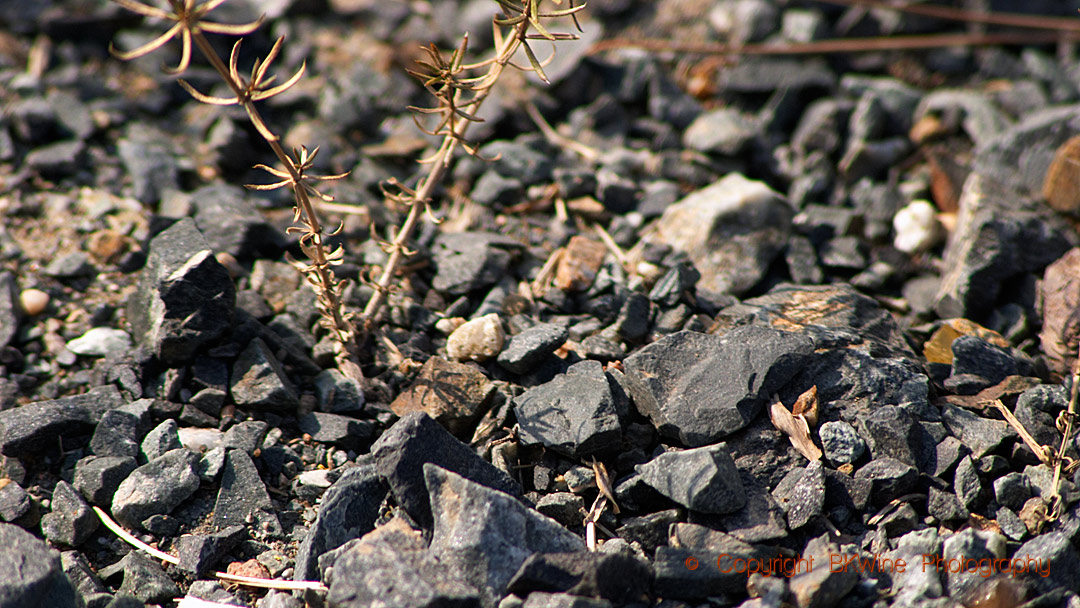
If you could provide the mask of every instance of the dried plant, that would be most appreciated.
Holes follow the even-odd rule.
[[[299,234],[299,244],[308,261],[290,260],[315,288],[322,325],[329,330],[339,346],[339,363],[354,376],[358,370],[348,357],[357,345],[359,334],[371,332],[404,259],[412,253],[406,246],[425,211],[430,211],[432,193],[445,174],[457,146],[475,156],[478,149],[465,140],[469,124],[482,120],[476,114],[507,66],[534,72],[547,83],[543,61],[538,59],[529,41],[542,40],[552,42],[576,38],[573,34],[550,32],[543,23],[554,18],[575,16],[584,6],[568,0],[568,7],[542,11],[543,0],[496,0],[502,13],[493,19],[495,46],[492,57],[467,64],[468,36],[446,57],[434,44],[424,48],[426,57],[413,72],[436,101],[432,108],[411,108],[422,131],[442,139],[433,155],[420,161],[430,167],[413,190],[392,179],[383,184],[387,201],[408,207],[407,216],[390,241],[382,243],[389,256],[357,324],[343,303],[344,280],[336,278],[332,267],[343,262],[343,248],[328,251],[325,239],[338,233],[325,231],[311,198],[333,201],[314,187],[313,182],[343,178],[347,174],[318,176],[308,174],[319,148],[294,150],[290,157],[280,145],[280,138],[261,117],[255,103],[285,92],[302,78],[306,64],[287,80],[274,87],[274,76],[268,76],[269,67],[281,50],[282,38],[278,39],[264,59],[255,61],[249,77],[242,76],[237,62],[242,38],[234,43],[227,65],[206,38],[205,33],[244,36],[258,29],[263,19],[238,26],[209,22],[203,19],[225,0],[167,0],[168,10],[129,0],[113,0],[136,14],[173,23],[163,35],[131,51],[110,50],[122,60],[136,59],[159,49],[176,37],[181,41],[181,56],[177,66],[163,68],[171,74],[182,74],[190,65],[192,44],[197,47],[233,93],[232,97],[215,97],[202,93],[182,79],[178,83],[198,101],[212,105],[243,107],[252,124],[274,153],[281,168],[257,165],[278,180],[272,183],[246,186],[256,190],[291,189],[294,199],[294,225],[288,232]],[[518,66],[511,62],[517,52],[522,49],[530,65]],[[434,126],[423,126],[425,117],[434,117]],[[565,0],[549,0],[559,6]]]

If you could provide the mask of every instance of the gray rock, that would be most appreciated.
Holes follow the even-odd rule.
[[[636,293],[628,296],[621,306],[617,317],[608,330],[623,340],[634,342],[638,342],[646,337],[652,320],[650,301],[645,295]]]
[[[1020,546],[1013,555],[1013,560],[1022,560],[1029,573],[1028,578],[1034,582],[1034,587],[1043,594],[1057,588],[1068,589],[1073,588],[1080,575],[1080,554],[1067,536],[1060,532],[1054,531],[1037,536]]]
[[[675,438],[687,445],[698,446],[713,443],[745,426],[761,412],[768,398],[798,372],[813,348],[811,341],[803,336],[762,327],[739,327],[721,337],[684,331],[670,335],[639,350],[624,360],[628,388],[639,411],[650,418],[662,435]]]
[[[552,519],[569,528],[580,525],[582,521],[582,513],[585,508],[585,504],[583,498],[571,492],[551,492],[541,497],[536,504],[536,511]]]
[[[970,456],[964,456],[959,460],[954,476],[954,492],[967,509],[974,511],[986,500],[986,492],[978,473]]]
[[[805,155],[812,151],[817,150],[830,154],[838,151],[845,135],[848,118],[854,107],[853,101],[827,97],[811,103],[803,113],[792,135],[791,146]]]
[[[65,574],[74,587],[77,593],[83,597],[84,603],[92,606],[90,599],[96,594],[101,594],[106,592],[105,586],[91,566],[88,560],[81,552],[74,550],[68,550],[60,554],[62,568]]]
[[[875,505],[882,505],[911,491],[914,487],[918,478],[918,471],[911,465],[892,458],[885,457],[873,460],[862,467],[855,473],[855,478],[869,481],[871,485],[870,497]]]
[[[818,433],[825,455],[832,463],[839,464],[853,463],[859,459],[865,450],[865,443],[852,426],[846,422],[840,421],[833,421],[822,424],[818,429]]]
[[[689,125],[682,136],[683,146],[705,153],[713,153],[731,156],[741,153],[747,145],[757,134],[757,126],[753,118],[733,108],[722,108],[701,114]]]
[[[431,463],[463,476],[476,483],[516,496],[521,496],[521,487],[506,474],[486,461],[424,413],[414,412],[404,416],[382,435],[371,447],[379,472],[388,482],[399,505],[423,528],[429,529],[433,523],[427,488],[424,479],[424,464]]]
[[[974,318],[994,307],[1002,288],[1009,280],[1028,273],[1040,271],[1067,251],[1076,239],[1071,229],[1064,226],[1049,211],[1016,208],[1017,194],[1001,187],[1001,172],[995,168],[991,178],[973,172],[965,182],[959,203],[960,209],[955,230],[950,233],[944,255],[944,271],[935,302],[935,310],[941,318],[961,317]]]
[[[131,551],[112,567],[123,573],[123,581],[117,592],[117,596],[125,594],[132,596],[145,603],[152,604],[166,604],[181,595],[177,586],[157,562],[146,556],[140,551]]]
[[[376,423],[372,420],[361,420],[347,416],[320,412],[312,412],[298,419],[298,425],[302,433],[310,434],[313,440],[337,446],[347,450],[359,452],[365,447],[369,445],[376,429]]]
[[[903,572],[894,572],[891,589],[895,597],[895,606],[912,606],[926,600],[943,597],[944,591],[940,575],[935,568],[922,568],[924,561],[940,555],[941,543],[935,527],[922,530],[910,532],[899,539],[894,550],[888,553],[888,557],[897,560],[902,559],[911,567],[906,567]]]
[[[117,151],[126,169],[126,174],[131,176],[133,184],[132,194],[134,198],[147,204],[153,204],[159,201],[166,190],[179,190],[179,167],[175,151],[170,144],[171,139],[169,135],[161,131],[149,127],[144,123],[130,123],[124,136],[117,143]]]
[[[970,454],[970,449],[965,446],[957,438],[948,436],[936,445],[936,453],[934,465],[928,471],[933,477],[941,477],[953,469],[959,461],[961,457]]]
[[[746,494],[734,463],[724,442],[713,445],[680,451],[667,452],[635,468],[644,481],[660,493],[686,508],[704,513],[725,514],[737,511],[746,504]]]
[[[893,137],[888,139],[871,141],[863,140],[851,140],[838,165],[839,172],[851,183],[867,177],[876,177],[910,153],[911,144],[907,137]]]
[[[243,451],[234,449],[227,453],[221,479],[221,484],[214,507],[213,524],[220,529],[237,525],[244,526],[251,529],[254,537],[280,537],[283,533],[282,528],[277,516],[277,509],[270,500],[266,487],[250,457]]]
[[[843,559],[847,552],[842,550],[825,535],[814,539],[809,542],[801,555],[805,559],[814,558],[808,571],[797,574],[789,579],[789,588],[796,605],[802,607],[834,606],[839,604],[840,600],[852,590],[859,581],[859,574],[854,567],[842,568],[830,567],[830,560]]]
[[[741,61],[718,74],[717,81],[717,94],[723,96],[728,93],[759,94],[768,94],[785,87],[794,95],[806,89],[834,90],[836,86],[836,76],[824,61],[767,57],[745,57],[746,61]]]
[[[230,551],[247,537],[247,530],[245,526],[233,525],[212,534],[185,534],[177,539],[175,549],[179,562],[177,566],[181,570],[197,578],[201,577],[213,567]]]
[[[190,218],[184,218],[152,239],[146,265],[141,273],[137,290],[129,300],[127,315],[135,340],[146,347],[167,365],[177,365],[191,359],[201,348],[218,340],[231,329],[235,305],[235,287],[227,271],[215,258],[209,243]]]
[[[667,245],[677,250],[686,252],[702,275],[697,287],[717,292],[740,295],[754,287],[764,276],[773,260],[782,252],[790,231],[793,209],[780,195],[761,182],[750,180],[739,174],[732,173],[707,187],[692,193],[666,209],[660,219],[643,238],[646,242]]]
[[[567,374],[558,376],[549,382],[531,389],[514,399],[514,407],[521,430],[521,441],[526,444],[542,444],[576,460],[616,449],[621,445],[622,435],[614,396],[601,364],[596,361],[583,361],[570,367]]]
[[[230,393],[238,406],[256,407],[263,409],[287,411],[297,409],[299,402],[296,391],[281,365],[261,338],[254,338],[242,352],[234,364],[230,384]]]
[[[408,526],[401,518],[394,518],[388,523],[370,532],[361,538],[329,554],[322,561],[325,581],[329,587],[327,598],[332,606],[343,608],[359,608],[381,604],[404,608],[427,608],[437,606],[477,607],[481,605],[478,590],[459,578],[451,567],[434,559],[428,554],[423,536]]]
[[[921,467],[932,459],[933,451],[933,441],[921,424],[916,420],[903,408],[891,405],[886,405],[874,409],[866,415],[859,417],[860,426],[873,458],[894,458],[913,466]]]
[[[380,477],[374,466],[364,464],[347,470],[323,495],[315,521],[301,544],[296,556],[294,580],[314,580],[319,578],[318,561],[320,556],[366,534],[375,528],[375,523],[379,516],[381,507],[389,489],[385,480]]]
[[[111,509],[112,499],[119,486],[137,467],[137,462],[133,456],[88,456],[78,461],[75,466],[72,484],[90,503],[107,510]]]
[[[98,527],[99,519],[72,485],[64,481],[59,481],[54,488],[50,504],[51,511],[43,516],[41,520],[42,533],[52,542],[73,547],[81,545]]]
[[[649,595],[652,571],[648,563],[631,555],[584,552],[566,553],[538,553],[531,556],[524,562],[508,584],[507,591],[521,597],[530,597],[535,592],[562,592],[573,596],[607,600],[619,606],[640,602]]]
[[[140,455],[140,440],[146,431],[149,421],[150,409],[153,399],[141,399],[140,400],[106,411],[95,428],[90,444],[91,451],[97,456],[125,456],[136,458]]]
[[[1061,438],[1060,433],[1056,430],[1055,417],[1059,411],[1067,408],[1069,398],[1067,389],[1061,385],[1039,385],[1026,390],[1018,397],[1014,411],[1017,418],[1032,435],[1040,445],[1060,445]]]
[[[429,552],[432,557],[447,565],[463,579],[478,589],[485,604],[493,604],[505,594],[506,586],[523,563],[531,554],[584,551],[584,541],[557,523],[524,506],[514,497],[471,481],[452,472],[429,463],[423,466],[426,485],[430,494],[434,525]]]
[[[270,425],[266,422],[259,420],[248,420],[233,425],[222,437],[220,447],[227,449],[239,449],[252,456],[255,450],[262,446]]]
[[[785,512],[765,486],[747,474],[742,474],[741,479],[746,495],[746,505],[741,509],[729,514],[717,516],[700,514],[693,511],[689,512],[688,519],[691,523],[696,523],[722,529],[741,541],[751,543],[765,543],[788,537],[790,533],[787,528]]]
[[[151,461],[170,451],[184,447],[181,443],[178,430],[178,425],[174,419],[167,419],[147,434],[140,445],[140,452],[147,462]]]
[[[525,194],[525,189],[521,181],[515,178],[505,177],[492,169],[483,173],[474,185],[471,195],[471,199],[481,205],[490,206],[494,205],[509,206],[521,200]]]
[[[1029,533],[1026,525],[1012,509],[1002,506],[995,512],[994,517],[1005,536],[1014,541],[1020,541],[1027,537]]]
[[[6,522],[15,523],[28,527],[35,523],[36,513],[35,502],[20,484],[11,480],[7,480],[0,485],[0,519]]]
[[[1001,534],[967,528],[944,539],[941,557],[943,561],[939,563],[932,562],[923,566],[928,569],[933,569],[944,573],[945,586],[949,596],[958,602],[967,603],[973,602],[986,577],[974,568],[960,569],[947,567],[948,561],[960,559],[968,560],[999,559],[1006,557],[1006,539]]]
[[[930,487],[927,502],[927,509],[928,513],[940,522],[946,522],[960,520],[967,520],[970,516],[970,512],[954,493],[940,490],[934,487]]]
[[[970,449],[974,458],[982,458],[997,448],[1002,442],[1016,437],[1015,431],[1003,420],[995,420],[981,417],[967,410],[951,405],[945,405],[942,409],[942,421],[949,433],[957,438]]]
[[[0,349],[8,346],[18,333],[23,314],[22,306],[20,302],[18,285],[13,274],[5,271],[0,273]]]
[[[336,369],[329,369],[321,372],[314,378],[314,387],[319,411],[338,414],[362,411],[365,401],[365,397],[362,387],[356,381],[346,377]]]
[[[518,374],[526,373],[549,357],[557,349],[564,344],[569,337],[569,332],[565,326],[549,323],[542,323],[527,329],[512,337],[497,358],[498,364],[508,371]]]
[[[145,520],[152,516],[169,514],[199,488],[199,477],[194,469],[200,457],[190,450],[180,448],[167,453],[135,469],[118,487],[112,498],[111,511],[116,520],[130,528],[141,528]]]
[[[264,257],[273,259],[280,255],[286,244],[286,237],[258,212],[248,199],[244,189],[221,183],[201,187],[190,194],[196,210],[194,221],[215,252],[226,252],[239,259],[248,259]]]
[[[995,183],[1003,185],[1006,189],[1028,194],[1041,193],[1044,178],[1056,151],[1067,139],[1080,130],[1080,105],[1054,106],[1034,111],[1026,107],[1022,120],[981,142],[976,150],[975,167],[976,173],[992,178]]]
[[[444,233],[437,238],[433,246],[432,253],[436,274],[432,281],[432,287],[451,296],[463,295],[473,291],[492,286],[502,279],[510,264],[513,252],[521,248],[521,243],[507,237],[491,233],[470,232],[468,233]]]
[[[81,251],[76,251],[56,257],[41,271],[45,275],[61,279],[72,279],[92,276],[95,272],[95,268],[88,255]]]
[[[75,436],[89,433],[107,411],[120,405],[123,401],[116,387],[112,384],[93,388],[84,394],[28,404],[0,412],[0,451],[8,455],[23,457],[55,449],[59,446],[58,439],[62,436]]]
[[[993,485],[995,499],[999,504],[1018,512],[1032,495],[1032,489],[1026,477],[1022,473],[1010,472],[994,480]]]
[[[773,496],[786,512],[788,525],[792,531],[805,525],[822,512],[825,498],[825,479],[822,462],[818,460],[810,463],[802,470],[793,470],[773,491]]]
[[[917,122],[929,114],[945,120],[945,127],[953,129],[961,128],[977,147],[989,145],[992,139],[1010,126],[1010,119],[993,102],[989,94],[978,91],[938,89],[929,92],[923,97],[912,116],[912,120]]]
[[[59,553],[47,547],[45,543],[15,525],[0,523],[0,604],[8,608],[34,608],[42,606],[61,608],[79,608],[83,605],[80,597],[63,571]]]
[[[516,178],[527,184],[534,184],[544,180],[550,179],[554,164],[554,157],[523,141],[512,141],[498,140],[484,145],[480,150],[480,157],[495,159],[489,166],[503,176]]]

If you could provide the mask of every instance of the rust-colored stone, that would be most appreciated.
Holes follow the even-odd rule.
[[[591,286],[607,252],[603,244],[579,235],[571,238],[557,266],[555,283],[558,288],[564,291],[585,291]]]
[[[1056,210],[1068,213],[1074,213],[1080,211],[1080,135],[1072,137],[1058,148],[1046,174],[1043,185],[1043,194],[1048,204]]]
[[[391,404],[391,409],[400,417],[412,412],[422,410],[459,438],[468,439],[471,435],[475,421],[487,408],[495,389],[493,383],[479,370],[469,365],[447,361],[439,357],[430,357],[411,386],[400,394]]]
[[[1041,289],[1043,320],[1040,338],[1051,373],[1059,379],[1068,375],[1076,358],[1078,345],[1080,341],[1080,248],[1074,248],[1047,267]]]

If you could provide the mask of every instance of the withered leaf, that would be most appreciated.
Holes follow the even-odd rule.
[[[771,423],[779,430],[787,434],[794,448],[811,461],[822,459],[822,451],[814,444],[810,434],[810,427],[804,415],[794,416],[775,395],[769,411]]]
[[[924,345],[924,355],[929,363],[952,364],[952,342],[964,335],[973,335],[1002,348],[1007,348],[1011,346],[1008,341],[999,334],[967,319],[961,318],[947,320],[937,331],[936,330]]]
[[[801,415],[805,418],[810,428],[817,427],[818,415],[818,400],[817,396],[818,390],[816,384],[798,397],[792,409],[793,416],[797,417]]]

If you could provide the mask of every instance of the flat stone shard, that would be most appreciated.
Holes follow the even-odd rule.
[[[261,338],[254,338],[236,360],[232,372],[230,391],[237,405],[274,410],[294,410],[299,403],[295,388],[287,377],[281,365]]]
[[[250,457],[242,450],[229,450],[226,457],[221,479],[221,483],[214,509],[213,524],[220,529],[236,525],[246,526],[252,529],[254,536],[280,537],[283,533],[281,525],[277,517],[277,510],[270,500],[266,487]]]
[[[112,499],[112,513],[119,522],[133,528],[141,528],[145,520],[154,515],[165,515],[171,512],[199,488],[199,479],[195,469],[200,456],[189,450],[183,448],[173,450],[134,470],[118,487]]]
[[[56,440],[60,437],[71,436],[90,432],[106,412],[122,404],[122,399],[114,384],[93,388],[84,394],[27,404],[0,412],[0,452],[11,456],[22,457],[48,450],[56,450],[59,446]]]
[[[389,406],[399,417],[414,411],[421,411],[429,415],[455,435],[466,440],[471,438],[476,419],[486,410],[495,391],[495,386],[483,373],[474,367],[461,363],[448,361],[440,357],[430,357],[411,386],[400,394]]]
[[[190,218],[184,218],[155,237],[150,244],[150,252],[136,291],[129,302],[127,314],[134,338],[167,365],[177,365],[191,359],[202,347],[219,339],[231,328],[235,305],[235,287],[227,271],[215,258],[208,242]]]
[[[83,602],[62,569],[60,554],[29,533],[15,525],[0,522],[0,604],[7,608],[33,608],[45,606],[56,608],[74,608],[84,606]]]
[[[813,342],[807,336],[756,326],[734,328],[722,337],[687,331],[677,332],[643,348],[624,360],[628,388],[639,411],[650,419],[662,435],[676,439],[689,446],[700,446],[713,443],[749,424],[763,409],[768,399],[798,372],[813,350]]]
[[[638,465],[636,469],[646,483],[675,502],[689,509],[703,513],[722,514],[733,513],[746,505],[747,497],[737,469],[725,443],[679,451],[667,452],[642,465]]]

